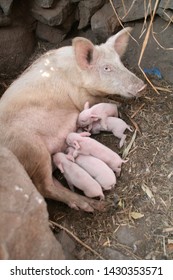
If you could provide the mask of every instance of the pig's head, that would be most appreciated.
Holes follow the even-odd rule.
[[[91,113],[90,109],[85,109],[87,110],[82,111],[79,115],[77,122],[77,126],[81,127],[82,128],[83,128],[93,123],[94,122],[99,120],[100,119],[102,118],[98,116],[99,115],[93,114]]]
[[[76,149],[80,149],[80,145],[79,144],[83,139],[83,137],[89,137],[91,134],[88,132],[84,132],[78,133],[73,132],[69,133],[66,139],[66,141],[67,145]]]
[[[122,30],[115,35],[111,36],[105,43],[98,46],[92,44],[92,42],[85,38],[77,37],[73,40],[73,46],[75,54],[76,61],[80,72],[82,81],[82,85],[91,95],[98,96],[105,96],[111,94],[117,94],[126,97],[136,97],[140,96],[145,87],[145,83],[141,80],[126,68],[121,61],[121,57],[124,53],[128,44],[129,38],[130,27],[129,27]]]

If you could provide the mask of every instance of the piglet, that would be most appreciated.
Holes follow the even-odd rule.
[[[73,133],[69,133],[66,139],[66,143],[70,146],[76,149],[75,150],[73,154],[74,158],[75,157],[80,154],[93,156],[103,161],[114,171],[115,171],[117,176],[120,176],[121,168],[122,163],[128,162],[125,160],[121,159],[121,157],[116,153],[104,145],[93,139],[89,137],[88,136],[92,135],[88,132],[76,133],[72,132]]]
[[[84,155],[80,154],[74,159],[77,164],[81,167],[88,173],[100,184],[104,191],[105,190],[109,190],[113,188],[115,186],[116,182],[116,177],[114,173],[110,167],[102,161],[99,159],[89,155]],[[68,156],[72,156],[74,152],[74,148],[70,147],[68,147],[67,150]]]
[[[106,122],[106,118],[109,116],[113,116],[118,117],[118,111],[117,106],[116,104],[106,103],[100,103],[95,105],[90,108],[89,107],[89,102],[86,102],[84,106],[84,110],[79,114],[77,122],[77,126],[80,127],[85,128],[83,127],[89,126],[88,129],[89,131],[91,128],[91,126],[94,121],[100,120],[101,124],[102,127],[106,129],[107,127]]]
[[[59,152],[60,153],[56,153],[53,157],[53,160],[54,164],[58,167],[63,174],[67,181],[70,188],[74,191],[73,185],[74,186],[83,191],[85,195],[91,198],[94,197],[100,197],[100,199],[104,199],[104,195],[101,187],[98,182],[93,179],[87,172],[74,162],[70,161],[67,155],[63,153]]]
[[[101,131],[107,131],[111,132],[117,137],[120,139],[119,147],[121,148],[123,145],[126,138],[126,136],[124,133],[125,130],[127,129],[132,132],[133,131],[127,123],[123,120],[119,118],[115,117],[109,117],[106,119],[106,123],[107,129],[106,129],[102,126],[100,121],[94,122],[92,124],[92,129],[89,131],[93,134],[96,134],[100,132]]]

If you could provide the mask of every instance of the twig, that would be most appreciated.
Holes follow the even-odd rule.
[[[166,233],[173,232],[173,227],[169,227],[171,228],[167,228],[163,229],[163,233]]]
[[[113,0],[109,0],[109,1],[116,16],[119,23],[124,30],[124,26],[121,21],[120,17],[119,17],[114,5],[112,1]],[[128,33],[131,38],[139,45],[139,44],[135,38],[129,33]]]
[[[135,121],[128,115],[126,114],[129,119],[137,131],[138,131],[141,136],[142,134],[140,130],[139,127]]]
[[[159,0],[156,0],[153,12],[151,16],[151,18],[146,34],[143,42],[141,51],[140,56],[138,62],[138,66],[140,70],[143,74],[145,78],[154,90],[155,92],[159,94],[159,93],[155,87],[152,83],[148,78],[143,70],[140,65],[141,65],[141,63],[143,56],[145,50],[148,43],[149,38],[151,31],[154,18],[157,8],[158,4],[159,4]],[[150,1],[150,8],[151,6],[151,0]]]
[[[53,221],[49,220],[50,223],[58,227],[66,232],[76,240],[77,242],[90,251],[101,259],[104,260],[104,258],[98,253],[93,249],[82,241],[69,230],[63,226]]]
[[[122,156],[123,159],[126,158],[129,153],[130,150],[135,140],[137,131],[135,129],[135,131],[130,142],[126,148],[124,150]]]
[[[145,105],[145,103],[144,103],[132,114],[131,119],[133,119],[137,114]]]

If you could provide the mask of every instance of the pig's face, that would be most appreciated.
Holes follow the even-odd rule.
[[[76,60],[79,67],[81,71],[83,83],[84,87],[89,90],[91,94],[96,96],[100,95],[102,96],[112,94],[117,94],[126,97],[134,97],[140,96],[145,87],[144,82],[137,77],[125,67],[122,63],[120,58],[124,53],[128,44],[130,28],[125,28],[115,35],[109,38],[106,43],[99,46],[94,46],[89,40],[82,38],[78,37],[73,40],[73,45],[75,52]]]

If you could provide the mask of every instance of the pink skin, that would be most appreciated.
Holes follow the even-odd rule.
[[[75,150],[73,154],[74,157],[81,154],[84,155],[90,155],[95,157],[101,160],[107,164],[113,171],[115,171],[117,176],[120,176],[121,168],[122,163],[126,163],[126,160],[122,160],[120,156],[116,153],[107,147],[95,140],[87,136],[91,136],[89,132],[83,132],[79,134],[77,133],[71,133],[67,136],[66,141],[68,145],[76,149]]]
[[[115,186],[116,182],[116,178],[114,173],[110,168],[109,166],[99,159],[89,155],[84,155],[80,154],[74,159],[75,163],[76,163],[94,178],[101,186],[104,190],[109,190],[113,188]],[[73,158],[74,148],[70,147],[67,148],[68,156],[69,157],[73,160]]]
[[[10,85],[0,100],[0,144],[10,150],[18,159],[25,169],[28,175],[40,193],[46,198],[63,202],[73,208],[91,212],[95,209],[101,209],[103,204],[96,200],[85,197],[72,192],[66,188],[52,176],[52,155],[65,150],[66,148],[65,139],[69,133],[76,130],[76,124],[79,113],[83,108],[87,100],[91,106],[100,102],[105,102],[105,98],[109,95],[120,95],[128,98],[140,96],[145,86],[142,80],[138,78],[123,65],[120,58],[125,52],[128,43],[130,28],[126,28],[111,37],[104,44],[98,45],[94,45],[90,40],[80,37],[73,38],[72,45],[49,51],[43,55],[37,60],[17,79]],[[5,176],[2,169],[0,178]]]
[[[133,131],[130,127],[130,126],[126,124],[126,122],[119,118],[113,117],[108,117],[106,120],[106,124],[107,128],[105,129],[102,125],[100,121],[97,121],[92,123],[92,127],[90,131],[93,134],[97,134],[102,131],[105,131],[112,132],[114,135],[115,136],[120,139],[119,147],[121,148],[123,145],[126,138],[126,136],[124,133],[125,130],[127,129],[132,132]]]
[[[68,156],[66,154],[59,152],[61,153],[58,153],[53,156],[53,160],[54,164],[58,167],[63,174],[67,181],[70,188],[74,191],[73,185],[74,186],[83,191],[85,195],[91,198],[96,197],[100,197],[100,199],[104,199],[104,195],[102,191],[102,189],[98,182],[93,179],[86,171],[77,164],[69,160]]]
[[[79,114],[77,122],[77,126],[80,127],[85,128],[83,127],[89,126],[89,130],[91,129],[92,125],[92,123],[98,120],[100,120],[101,126],[106,129],[107,127],[106,122],[106,118],[110,116],[118,117],[118,111],[117,106],[116,104],[104,103],[100,103],[95,105],[90,108],[89,107],[89,102],[86,102],[84,108],[84,110]]]

